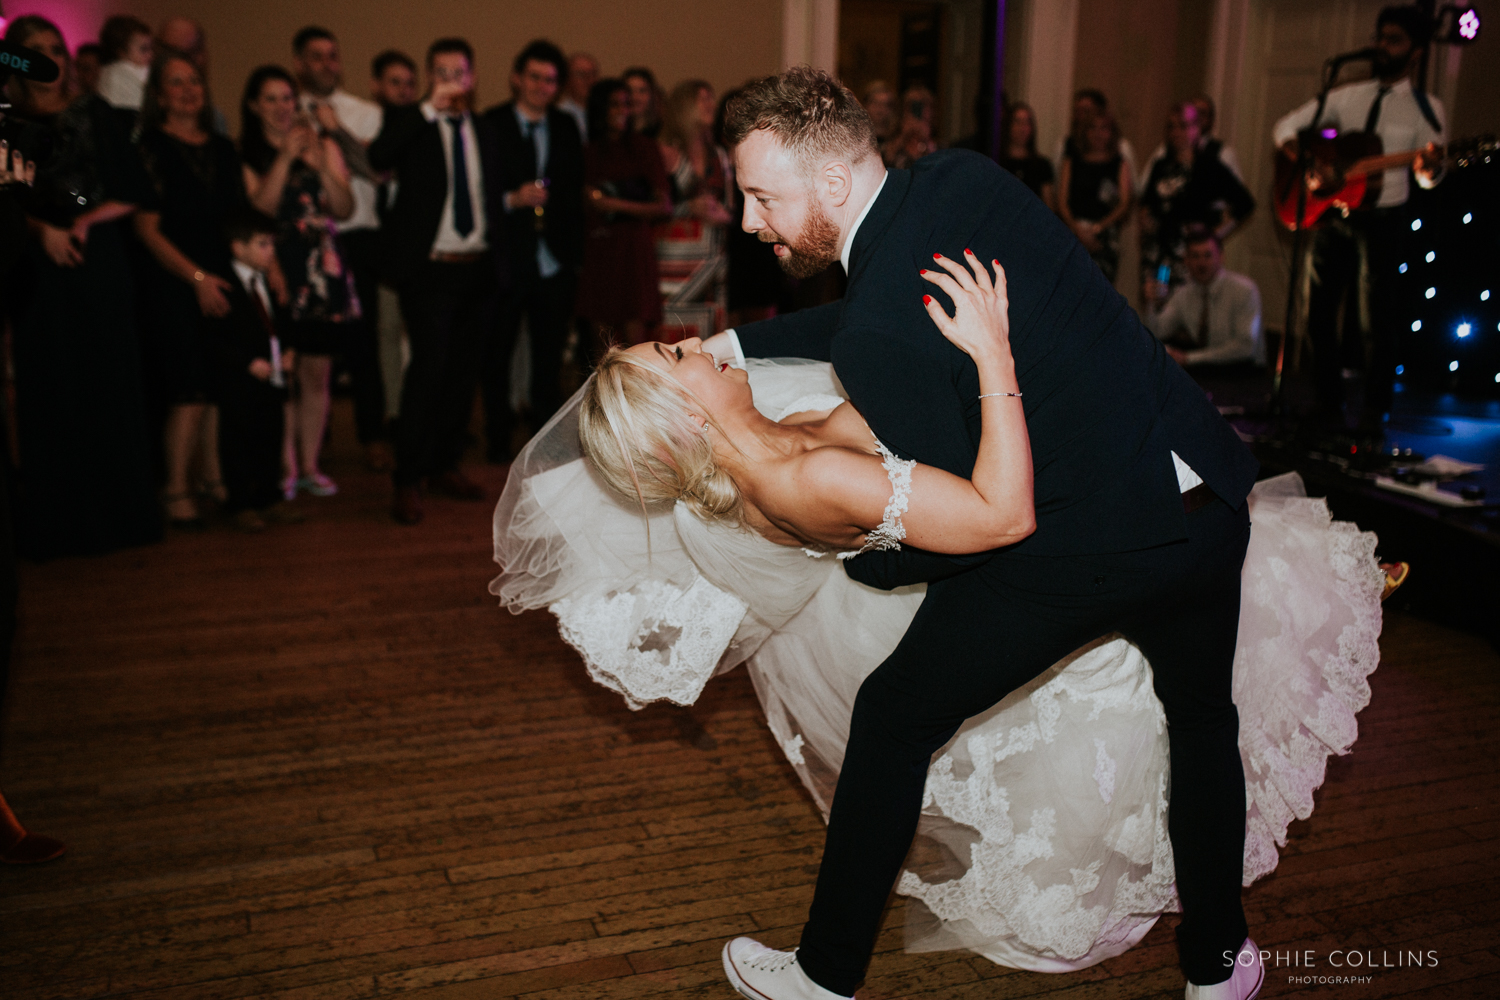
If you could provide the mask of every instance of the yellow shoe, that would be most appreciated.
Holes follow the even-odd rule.
[[[1381,597],[1382,603],[1395,593],[1407,579],[1410,571],[1410,564],[1404,561],[1392,563],[1379,563],[1381,570],[1385,573],[1386,581]]]

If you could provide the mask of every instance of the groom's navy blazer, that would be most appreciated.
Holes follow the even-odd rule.
[[[1033,454],[1037,531],[1010,550],[1034,555],[1104,553],[1141,549],[1186,538],[1185,515],[1171,454],[1174,450],[1230,508],[1240,508],[1256,479],[1257,463],[1204,393],[1168,355],[1066,227],[1015,177],[978,153],[954,150],[927,156],[910,170],[893,170],[854,237],[846,296],[838,302],[737,328],[745,354],[760,357],[794,356],[830,361],[853,402],[882,441],[898,454],[969,478],[976,459],[981,423],[977,369],[970,359],[941,335],[923,308],[922,295],[935,294],[952,313],[952,301],[918,275],[936,252],[957,260],[968,247],[984,262],[998,258],[1008,278],[1012,345]],[[993,557],[940,557],[906,547],[899,552],[869,553],[847,563],[851,577],[883,587],[940,578]]]

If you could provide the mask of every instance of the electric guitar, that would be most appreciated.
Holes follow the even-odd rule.
[[[1312,139],[1309,149],[1311,165],[1303,179],[1307,189],[1302,229],[1314,229],[1333,209],[1346,218],[1353,211],[1374,206],[1379,199],[1385,170],[1409,166],[1423,153],[1420,149],[1384,155],[1380,137],[1375,133],[1349,132],[1329,138]],[[1299,185],[1296,161],[1278,152],[1276,156],[1274,188],[1276,217],[1289,231],[1296,228]],[[1444,156],[1450,166],[1463,167],[1494,159],[1497,148],[1495,137],[1491,135],[1450,143]]]

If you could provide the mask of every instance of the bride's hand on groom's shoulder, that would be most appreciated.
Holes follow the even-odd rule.
[[[934,253],[935,268],[922,269],[921,276],[948,294],[956,307],[952,317],[934,296],[923,295],[927,311],[942,334],[977,362],[988,359],[1010,358],[1007,285],[1004,271],[997,260],[992,262],[993,276],[971,251],[965,249],[962,263]]]

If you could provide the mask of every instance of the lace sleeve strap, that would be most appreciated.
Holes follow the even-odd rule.
[[[849,559],[865,552],[876,550],[899,550],[901,541],[907,536],[901,516],[908,510],[912,484],[912,473],[917,461],[900,459],[876,437],[875,442],[882,457],[882,463],[892,488],[892,495],[885,508],[882,521],[879,526],[867,533],[864,545],[859,550],[839,553],[838,558]]]

